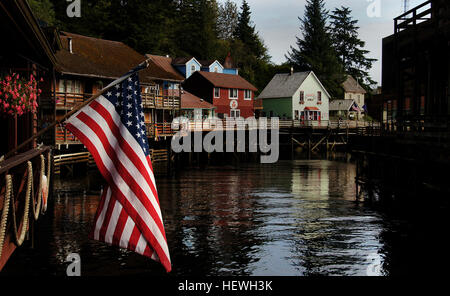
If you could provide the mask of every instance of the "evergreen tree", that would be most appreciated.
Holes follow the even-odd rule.
[[[36,18],[44,22],[48,25],[55,25],[56,23],[55,13],[53,5],[51,1],[49,0],[28,0],[28,2]]]
[[[218,8],[216,0],[183,0],[179,2],[178,13],[178,20],[179,20],[176,37],[179,51],[179,55],[191,55],[196,57],[199,59],[209,59],[215,57],[217,46],[217,22]]]
[[[299,18],[301,24],[300,29],[302,33],[302,38],[298,37],[296,42],[297,48],[290,47],[290,51],[286,56],[289,63],[293,65],[296,70],[305,71],[313,70],[324,85],[328,92],[334,97],[340,97],[343,92],[340,84],[345,80],[342,67],[337,57],[336,51],[334,49],[331,34],[327,26],[328,12],[324,7],[324,0],[307,0],[305,15],[303,19]]]
[[[331,19],[332,35],[334,47],[346,73],[353,76],[368,92],[370,89],[370,85],[377,83],[371,79],[368,72],[372,67],[372,63],[377,60],[365,57],[370,52],[363,49],[365,45],[365,42],[359,39],[358,32],[359,27],[357,25],[358,21],[352,18],[350,8],[346,7],[337,8],[332,12]]]
[[[257,59],[263,59],[267,60],[268,56],[267,53],[267,49],[263,43],[261,38],[255,30],[255,26],[252,24],[250,7],[246,0],[243,0],[240,13],[239,12],[238,23],[236,29],[234,33],[235,39],[240,40]]]
[[[223,40],[231,40],[237,28],[239,17],[238,9],[236,4],[230,0],[226,0],[226,2],[222,4],[219,4],[218,19],[217,25],[218,37]]]

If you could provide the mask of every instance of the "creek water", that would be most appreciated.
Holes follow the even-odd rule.
[[[190,169],[178,172],[176,176],[157,178],[157,186],[173,268],[171,275],[187,276],[226,275],[296,276],[301,275],[390,275],[414,272],[415,264],[410,255],[415,253],[414,246],[421,248],[415,243],[423,239],[416,230],[411,230],[411,224],[399,219],[391,218],[367,205],[355,202],[355,167],[353,163],[323,160],[297,160],[293,161],[282,161],[273,165],[245,164],[239,166],[211,167],[204,169]],[[165,271],[160,264],[139,255],[88,239],[99,200],[99,191],[102,185],[101,177],[95,173],[82,177],[56,180],[52,206],[36,227],[33,239],[15,252],[2,274],[66,275],[66,256],[71,253],[80,253],[82,275],[164,275]]]

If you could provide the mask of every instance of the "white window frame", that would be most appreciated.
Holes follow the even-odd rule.
[[[244,100],[251,100],[252,98],[252,91],[250,90],[244,90]],[[247,95],[247,94],[249,94],[248,98]]]
[[[238,99],[238,91],[240,90],[231,88],[229,90],[229,99]],[[232,96],[232,91],[236,90],[234,91],[236,91],[236,96],[234,96],[236,97]]]
[[[191,65],[191,74],[192,74],[197,71],[196,67],[194,66],[196,65]]]
[[[220,88],[216,87],[214,87],[213,92],[214,99],[215,98],[220,98]],[[218,92],[218,96],[216,96],[216,89]]]
[[[233,118],[239,118],[240,116],[240,109],[233,109],[231,110],[230,111],[230,117]],[[234,117],[233,115],[234,112]]]

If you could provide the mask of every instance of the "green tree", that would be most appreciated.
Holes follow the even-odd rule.
[[[240,40],[247,48],[256,58],[268,61],[270,58],[267,53],[267,49],[258,33],[257,33],[254,25],[252,24],[250,7],[246,0],[243,0],[240,13],[239,12],[238,23],[234,35],[235,39]]]
[[[236,31],[239,19],[239,15],[238,8],[236,4],[230,0],[226,0],[226,2],[219,4],[219,7],[217,24],[218,38],[225,40],[232,40],[235,31]]]
[[[244,0],[240,9],[237,26],[233,38],[229,43],[229,47],[226,53],[230,52],[232,55],[235,62],[239,68],[239,74],[260,89],[264,88],[266,84],[271,77],[267,79],[264,74],[270,62],[270,57],[268,53],[268,50],[255,28],[251,19],[251,10],[246,0]]]
[[[303,19],[299,18],[301,23],[300,28],[303,37],[298,37],[296,42],[297,48],[291,47],[286,57],[288,61],[296,70],[305,71],[313,70],[330,94],[334,97],[340,97],[343,93],[341,85],[345,78],[342,67],[333,46],[332,37],[329,29],[327,26],[328,12],[324,7],[324,0],[307,0],[306,9]]]
[[[372,80],[368,72],[371,68],[376,59],[368,58],[365,56],[370,53],[368,50],[364,50],[365,42],[359,39],[357,21],[351,17],[352,11],[347,7],[341,7],[334,10],[331,15],[331,20],[332,36],[334,47],[346,73],[353,76],[368,92],[370,89],[370,85],[377,83]]]
[[[217,24],[218,6],[216,0],[181,0],[178,5],[178,18],[177,32],[175,37],[177,42],[179,55],[192,55],[200,59],[209,59],[214,58],[218,46],[217,39]]]
[[[54,10],[53,3],[49,0],[28,0],[28,2],[36,18],[46,23],[51,26],[56,24],[55,12]]]

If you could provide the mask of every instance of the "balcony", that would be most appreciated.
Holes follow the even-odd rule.
[[[162,95],[153,93],[142,93],[141,97],[142,97],[143,108],[156,109],[179,110],[181,105],[181,100],[179,91],[177,90],[170,91],[164,90]]]
[[[56,109],[59,110],[70,110],[76,106],[82,103],[86,100],[90,98],[93,94],[83,93],[85,94],[73,93],[57,92],[55,93],[56,99]]]
[[[147,137],[151,138],[155,137],[166,136],[172,136],[177,132],[171,129],[171,123],[165,123],[146,123],[146,125]]]

